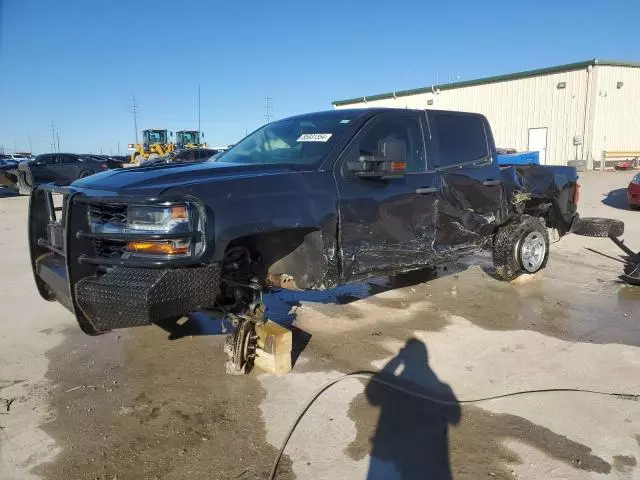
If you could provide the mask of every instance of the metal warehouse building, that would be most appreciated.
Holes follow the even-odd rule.
[[[380,107],[456,110],[483,113],[491,123],[496,144],[500,148],[514,148],[518,151],[540,151],[540,161],[545,164],[566,165],[569,161],[584,160],[588,168],[599,168],[604,157],[608,166],[624,158],[640,157],[640,63],[635,63],[594,59],[588,61],[460,82],[436,85],[410,90],[398,91],[332,102],[335,108]]]

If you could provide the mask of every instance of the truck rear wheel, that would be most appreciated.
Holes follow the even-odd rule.
[[[493,260],[496,276],[503,280],[513,280],[523,273],[535,273],[545,267],[548,259],[549,251],[549,239],[546,227],[540,220],[530,216],[523,216],[520,222],[506,225],[500,228],[494,238],[493,253]]]

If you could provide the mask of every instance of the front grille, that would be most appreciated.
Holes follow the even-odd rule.
[[[106,233],[120,230],[127,225],[127,205],[120,203],[115,204],[103,203],[89,204],[89,215],[92,228],[96,233]],[[125,252],[126,242],[100,239],[93,240],[97,256],[108,258],[118,258]]]
[[[97,239],[93,241],[97,256],[108,258],[119,258],[126,250],[126,242],[120,241],[116,241]]]
[[[124,226],[127,222],[127,204],[114,204],[99,203],[89,205],[89,213],[92,223],[106,226],[110,225],[119,226]]]

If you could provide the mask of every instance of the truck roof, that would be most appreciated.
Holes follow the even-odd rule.
[[[312,116],[320,114],[327,115],[334,115],[338,117],[346,115],[354,115],[358,117],[393,111],[399,111],[422,112],[426,111],[438,113],[448,113],[465,114],[477,116],[482,116],[482,114],[475,112],[468,112],[448,110],[428,109],[411,109],[403,108],[381,107],[375,107],[373,108],[363,108],[341,109],[336,109],[290,116],[285,118],[303,118],[308,116]]]

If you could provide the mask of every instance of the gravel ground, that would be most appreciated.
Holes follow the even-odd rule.
[[[454,404],[445,407],[390,391],[374,383],[353,379],[338,384],[318,400],[298,426],[281,464],[279,479],[393,479],[436,478],[559,479],[640,478],[640,402],[581,393],[542,393],[466,405],[463,400],[527,389],[566,387],[640,393],[640,289],[619,284],[619,250],[608,240],[569,236],[553,245],[547,270],[521,283],[501,283],[484,272],[489,260],[483,255],[433,273],[421,272],[330,292],[282,292],[268,296],[269,317],[293,325],[296,361],[293,373],[279,378],[257,370],[244,377],[226,377],[219,324],[196,315],[183,326],[137,328],[89,338],[81,333],[65,308],[40,299],[31,278],[26,242],[26,197],[0,197],[0,250],[3,254],[0,288],[3,321],[0,330],[0,462],[0,479],[263,479],[290,424],[305,401],[323,383],[351,371],[384,369],[384,373]],[[628,244],[640,250],[640,212],[629,211],[619,197],[632,174],[583,172],[581,216],[609,216],[626,221]]]

